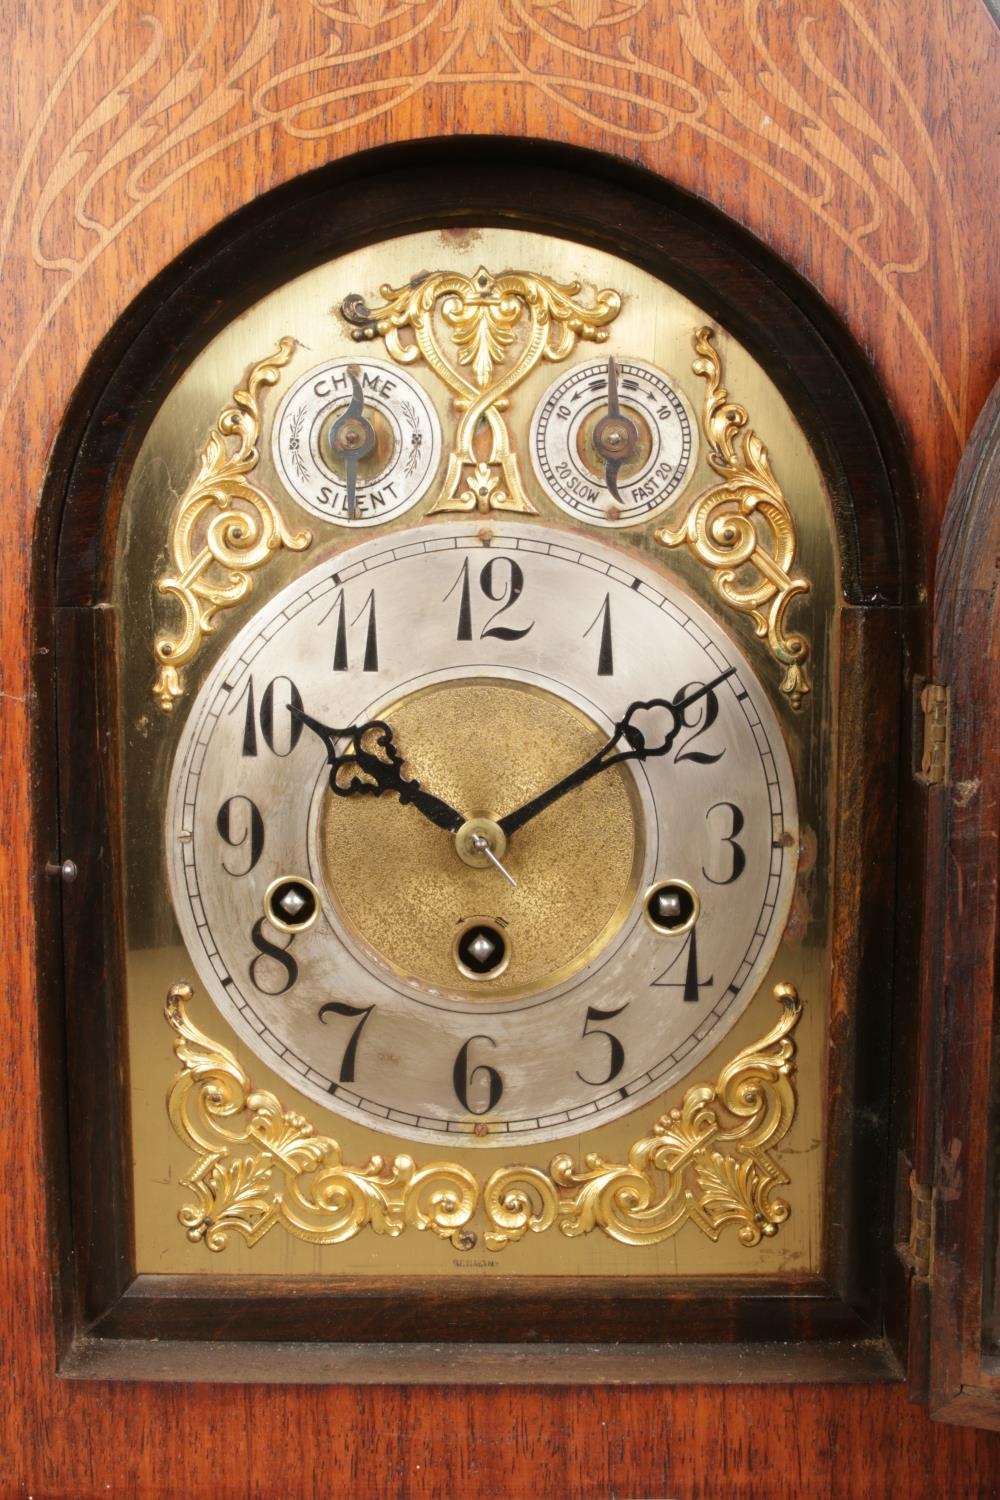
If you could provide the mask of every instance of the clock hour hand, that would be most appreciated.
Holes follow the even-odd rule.
[[[614,499],[621,504],[621,497],[617,485],[617,476],[622,466],[636,451],[639,440],[639,433],[633,422],[621,413],[618,391],[618,371],[613,354],[608,360],[607,381],[608,385],[607,412],[596,423],[593,433],[593,442],[596,453],[604,462],[605,484]]]
[[[334,424],[329,435],[330,448],[343,460],[346,495],[346,512],[348,521],[355,520],[358,469],[360,461],[373,451],[377,440],[375,429],[365,416],[363,390],[356,368],[352,367],[348,372],[352,391],[352,398],[347,408]]]
[[[330,770],[329,783],[331,791],[338,796],[366,795],[378,797],[388,791],[397,794],[402,804],[411,804],[435,825],[449,832],[456,832],[465,822],[464,816],[441,799],[423,789],[417,780],[402,775],[403,760],[394,742],[392,728],[384,721],[375,720],[343,728],[325,725],[294,704],[289,704],[289,712],[292,717],[316,733],[326,746]],[[342,754],[337,747],[346,740],[348,747]]]
[[[528,822],[567,793],[603,771],[629,760],[644,761],[648,758],[662,756],[670,750],[683,726],[685,710],[713,691],[737,670],[731,667],[711,681],[676,701],[661,699],[633,702],[615,726],[612,736],[598,752],[575,770],[522,806],[499,820],[497,825],[507,839]],[[652,730],[643,732],[634,721],[641,714],[660,714],[667,714],[669,722],[656,731],[656,738],[650,738]],[[626,749],[618,749],[622,741]]]

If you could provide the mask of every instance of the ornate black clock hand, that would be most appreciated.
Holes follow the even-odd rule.
[[[376,432],[370,421],[364,416],[364,401],[362,385],[353,368],[348,372],[352,389],[352,398],[346,410],[333,425],[329,435],[330,448],[344,461],[344,478],[346,490],[346,511],[348,521],[354,521],[356,513],[356,490],[359,462],[372,452],[376,444]]]
[[[598,456],[605,461],[605,485],[617,502],[622,503],[617,484],[617,476],[623,464],[635,453],[639,440],[639,434],[633,422],[621,413],[618,392],[618,375],[616,362],[613,355],[608,360],[608,412],[596,423],[593,434],[593,444]]]
[[[632,759],[643,761],[648,758],[662,756],[669,751],[682,727],[684,710],[710,693],[735,672],[736,668],[730,668],[711,681],[676,702],[662,699],[632,702],[611,737],[597,753],[575,770],[524,805],[499,820],[497,825],[507,839],[516,831],[562,796],[606,769]],[[649,744],[645,735],[632,721],[640,712],[654,712],[663,709],[671,718],[660,743]],[[628,746],[626,750],[615,749],[623,739]]]
[[[395,792],[403,805],[411,804],[435,825],[449,832],[456,832],[465,822],[464,816],[441,799],[423,789],[417,780],[404,777],[402,773],[403,760],[394,742],[392,730],[386,722],[376,720],[342,728],[325,725],[291,703],[288,713],[319,736],[326,746],[330,768],[329,787],[336,796],[368,795],[377,797],[387,792]],[[351,748],[342,754],[337,751],[338,743],[347,740]]]

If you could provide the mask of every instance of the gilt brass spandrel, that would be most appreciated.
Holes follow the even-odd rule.
[[[504,414],[513,391],[540,362],[555,364],[565,360],[580,340],[601,344],[608,339],[608,326],[621,312],[621,295],[611,287],[601,288],[591,300],[581,296],[582,283],[575,279],[564,284],[532,271],[505,272],[497,276],[480,264],[471,275],[449,269],[415,277],[396,289],[387,284],[379,288],[385,303],[370,310],[357,292],[346,296],[341,313],[354,328],[355,339],[382,339],[393,360],[409,365],[420,357],[453,394],[458,423],[442,493],[430,512],[488,513],[493,510],[537,514],[526,492]],[[480,442],[482,427],[489,428],[488,446]]]
[[[685,545],[711,571],[718,594],[727,606],[751,617],[754,629],[783,669],[781,689],[796,710],[811,690],[806,670],[810,644],[803,634],[785,629],[786,612],[796,597],[809,592],[809,580],[796,571],[797,538],[795,517],[774,474],[764,442],[750,427],[747,410],[732,399],[722,383],[722,364],[714,344],[715,330],[704,326],[694,334],[695,359],[692,370],[706,382],[701,418],[708,443],[708,460],[721,481],[693,499],[680,526],[659,528],[655,538],[669,549]]]
[[[738,1225],[724,1226],[714,1242],[690,1219],[661,1241],[631,1246],[600,1231],[571,1236],[560,1230],[509,1235],[504,1249],[490,1250],[481,1220],[472,1229],[475,1241],[450,1243],[432,1232],[393,1235],[365,1232],[325,1245],[282,1231],[264,1233],[251,1247],[240,1230],[230,1234],[224,1253],[207,1255],[201,1227],[191,1239],[177,1216],[195,1197],[180,1184],[197,1166],[197,1158],[166,1121],[165,1093],[178,1068],[173,1046],[178,1037],[163,1019],[163,986],[157,993],[158,1022],[147,1028],[140,1044],[147,1067],[136,1094],[143,1105],[135,1121],[135,1154],[149,1169],[136,1186],[140,1196],[136,1248],[138,1270],[233,1276],[269,1274],[344,1276],[453,1275],[664,1276],[775,1274],[819,1267],[820,1229],[822,1103],[802,1073],[809,1054],[824,1049],[825,1022],[818,1008],[805,1005],[795,1027],[797,1111],[773,1158],[791,1182],[774,1181],[773,1194],[791,1209],[779,1232],[748,1248],[738,1240]],[[499,1190],[504,1183],[480,1153],[423,1146],[386,1134],[377,1135],[312,1104],[295,1102],[293,1091],[244,1046],[198,990],[189,1012],[196,1026],[230,1054],[255,1089],[308,1122],[318,1136],[334,1138],[348,1167],[367,1164],[373,1154],[410,1157],[421,1167],[442,1160]],[[569,1156],[580,1168],[591,1151],[610,1164],[627,1165],[630,1148],[647,1134],[657,1112],[647,1107],[599,1131],[555,1144],[526,1145],[517,1152],[518,1166],[547,1176],[554,1156]],[[751,1051],[775,1025],[774,979],[769,981],[730,1033],[697,1070],[696,1080],[715,1081],[734,1058]],[[183,971],[184,953],[174,949],[132,955],[129,982],[143,990]],[[805,972],[800,953],[778,954],[782,972],[798,977]],[[662,1107],[679,1106],[690,1083],[671,1090]],[[238,1136],[243,1126],[234,1114],[226,1128]]]
[[[151,583],[165,571],[163,508],[181,497],[199,443],[243,373],[290,332],[302,339],[281,379],[290,382],[324,358],[359,353],[328,310],[350,289],[363,288],[374,301],[383,282],[401,286],[416,266],[447,264],[471,274],[479,264],[534,266],[558,282],[581,279],[589,297],[608,285],[621,292],[622,305],[609,346],[652,361],[681,385],[695,412],[703,394],[690,369],[692,332],[706,321],[700,309],[614,257],[518,230],[421,234],[350,256],[334,269],[319,269],[281,289],[224,332],[185,376],[159,413],[136,465],[122,517],[120,560],[115,589],[126,647],[123,672],[128,861],[127,915],[133,1111],[138,1158],[136,1235],[142,1269],[204,1270],[204,1248],[175,1243],[176,1180],[185,1169],[182,1152],[164,1128],[162,1083],[171,1058],[157,1018],[166,987],[186,971],[163,894],[160,854],[161,794],[181,723],[178,713],[160,719],[149,699],[148,648],[157,625]],[[755,429],[766,435],[775,473],[794,507],[802,571],[813,582],[812,594],[795,605],[810,640],[815,700],[807,714],[781,717],[797,774],[802,824],[825,829],[835,727],[829,718],[830,636],[837,610],[836,567],[830,511],[817,465],[787,404],[745,350],[720,329],[716,341],[728,385],[752,413]],[[818,1266],[824,1038],[823,1002],[808,1005],[798,1027],[799,1109],[782,1149],[782,1162],[793,1160],[790,1218],[777,1237],[752,1252],[761,1271]],[[582,1275],[704,1272],[704,1238],[689,1225],[675,1239],[640,1254],[592,1235],[560,1245],[560,1258],[547,1259],[547,1236],[530,1235],[506,1248],[496,1275],[518,1270]],[[796,918],[799,941],[784,969],[803,994],[822,996],[828,983],[826,891],[832,851],[823,840],[799,904],[812,919]],[[269,1235],[250,1252],[237,1244],[211,1262],[215,1274],[330,1271],[329,1252]],[[336,1250],[336,1272],[430,1273],[442,1267],[425,1234],[394,1241],[369,1237],[363,1254],[344,1244]],[[615,535],[615,545],[668,569],[718,612],[710,577],[686,548],[667,554],[644,527]],[[512,395],[508,423],[522,432],[555,371],[541,363]],[[302,560],[282,549],[255,578],[255,608],[297,573]],[[193,697],[235,623],[220,615],[217,631],[188,669],[188,696]],[[351,1160],[364,1160],[384,1142],[331,1116],[319,1128],[341,1133]],[[768,1029],[761,994],[725,1040],[737,1049]],[[665,521],[677,528],[692,495],[717,482],[703,449],[690,484]],[[746,1252],[723,1238],[711,1249],[712,1272],[747,1274]],[[532,483],[530,461],[522,451],[520,468],[539,517],[565,525],[565,519]],[[608,1160],[622,1160],[632,1140],[617,1123],[600,1134],[599,1151]],[[311,556],[320,557],[356,540],[342,529],[319,527]],[[281,492],[269,453],[267,415],[257,478],[270,493]],[[414,512],[388,524],[391,533],[417,523],[441,490],[444,460],[436,484]],[[452,431],[451,392],[425,384],[446,432]],[[242,1059],[255,1081],[279,1094],[286,1088],[251,1057]],[[286,524],[297,529],[306,519],[289,498],[282,507]],[[453,1275],[483,1253],[481,1245],[444,1267]],[[707,1078],[722,1059],[714,1052],[698,1071]],[[750,627],[737,637],[752,654]]]
[[[201,451],[197,471],[177,506],[170,527],[171,572],[158,579],[157,590],[181,607],[183,619],[180,633],[157,636],[153,653],[161,666],[152,692],[163,710],[170,710],[182,693],[181,669],[189,665],[199,651],[204,637],[215,629],[217,613],[246,602],[253,590],[253,574],[268,562],[279,547],[301,552],[312,543],[309,530],[289,531],[282,520],[281,509],[252,479],[259,460],[261,392],[277,382],[294,349],[294,340],[283,337],[274,353],[254,363],[244,383],[233,392],[233,404],[222,409]]]
[[[178,1038],[174,1048],[181,1066],[168,1091],[168,1109],[175,1132],[198,1159],[181,1181],[192,1195],[178,1213],[189,1240],[221,1253],[237,1235],[251,1248],[276,1227],[313,1244],[339,1244],[367,1231],[392,1238],[427,1230],[461,1250],[473,1247],[479,1235],[489,1252],[556,1228],[571,1239],[599,1231],[619,1243],[639,1247],[660,1244],[689,1221],[713,1242],[730,1226],[747,1249],[775,1236],[790,1214],[789,1205],[779,1194],[791,1181],[775,1158],[795,1115],[793,1032],[802,1010],[795,987],[783,982],[774,989],[784,1013],[763,1038],[728,1060],[714,1083],[695,1083],[630,1147],[626,1161],[611,1160],[591,1151],[580,1163],[565,1151],[553,1156],[546,1169],[519,1163],[503,1166],[485,1176],[455,1161],[417,1161],[409,1151],[350,1164],[336,1138],[319,1134],[306,1117],[284,1107],[276,1095],[255,1087],[233,1053],[198,1029],[188,1011],[193,992],[186,983],[170,987],[166,1017]]]

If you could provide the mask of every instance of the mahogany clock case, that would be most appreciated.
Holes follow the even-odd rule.
[[[140,1375],[153,1339],[162,1377],[329,1379],[349,1367],[351,1380],[554,1379],[668,1380],[737,1378],[734,1345],[754,1355],[754,1379],[892,1379],[905,1338],[909,1274],[893,1250],[905,1230],[892,1222],[897,1160],[913,1131],[914,1025],[893,1023],[893,994],[913,993],[919,944],[921,813],[909,767],[910,676],[921,667],[926,623],[918,558],[905,555],[915,510],[903,445],[869,366],[819,297],[763,247],[710,208],[648,175],[593,154],[530,143],[467,140],[369,153],[301,178],[226,221],[153,282],[97,352],[68,414],[50,469],[36,548],[39,711],[36,761],[51,819],[37,830],[37,866],[100,844],[104,858],[83,862],[72,886],[40,875],[37,892],[44,1041],[53,1085],[44,1103],[58,1275],[61,1367],[65,1374]],[[792,406],[823,471],[834,509],[843,600],[834,816],[838,854],[832,898],[836,919],[828,1052],[823,1275],[679,1281],[493,1282],[488,1298],[467,1282],[349,1284],[255,1276],[250,1287],[220,1277],[136,1275],[131,1232],[131,1155],[127,1112],[120,793],[115,695],[118,622],[108,607],[118,512],[130,467],[159,402],[198,352],[232,319],[280,283],[340,253],[423,227],[512,225],[583,241],[624,257],[678,288],[742,342]],[[455,1346],[446,1361],[427,1353],[442,1342]]]

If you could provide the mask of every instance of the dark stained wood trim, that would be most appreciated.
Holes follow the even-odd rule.
[[[935,680],[951,687],[950,779],[930,796],[924,1005],[931,1023],[926,1041],[925,1135],[921,1167],[934,1191],[935,1228],[930,1294],[929,1394],[932,1413],[941,1420],[1000,1428],[1000,1367],[989,1349],[995,1342],[1000,1145],[995,1127],[1000,1100],[1000,1013],[997,1008],[997,945],[1000,934],[1000,853],[1000,403],[999,385],[982,412],[958,471],[946,514],[939,556],[934,667]]]
[[[902,649],[899,710],[900,730],[897,742],[895,852],[898,873],[895,889],[893,1003],[891,1039],[890,1169],[895,1191],[894,1224],[887,1224],[884,1245],[886,1276],[883,1312],[886,1328],[902,1363],[908,1364],[908,1348],[919,1362],[924,1320],[911,1269],[897,1247],[908,1240],[910,1209],[909,1178],[918,1133],[922,1074],[920,1065],[922,940],[927,803],[926,787],[913,774],[922,750],[922,724],[919,720],[919,687],[930,670],[930,627],[927,607],[915,604],[900,611],[899,627]]]
[[[39,944],[36,959],[38,1002],[38,1043],[47,1085],[38,1102],[45,1164],[44,1183],[55,1264],[51,1290],[54,1333],[58,1355],[65,1353],[80,1323],[73,1255],[74,1235],[71,1197],[69,1091],[65,1013],[65,968],[61,938],[63,897],[67,888],[58,873],[63,857],[60,842],[60,799],[56,704],[58,683],[55,620],[51,611],[43,607],[38,612],[34,642],[36,703],[31,734],[32,793],[40,812],[31,833],[28,871],[30,897],[40,933],[50,934],[49,941]],[[46,603],[44,584],[39,590],[41,604]]]
[[[567,1344],[756,1343],[820,1340],[871,1340],[873,1331],[820,1277],[763,1281],[751,1277],[679,1281],[587,1278],[585,1282],[548,1277],[490,1283],[486,1295],[480,1282],[463,1278],[436,1278],[429,1284],[412,1277],[366,1282],[361,1279],[255,1277],[238,1281],[224,1277],[143,1275],[88,1332],[90,1337],[191,1340],[214,1338],[279,1342],[383,1343],[391,1332],[393,1342]]]
[[[837,797],[831,812],[836,830],[837,854],[831,905],[835,916],[829,1037],[827,1126],[830,1154],[825,1193],[825,1262],[828,1274],[848,1303],[879,1320],[893,1188],[888,1109],[892,1047],[892,1007],[895,955],[892,936],[896,919],[899,759],[903,707],[901,669],[906,611],[846,609],[842,612],[837,763],[832,773]]]
[[[62,947],[65,1003],[64,1032],[68,1082],[67,1102],[69,1174],[74,1231],[72,1260],[78,1315],[84,1326],[121,1295],[133,1278],[131,1148],[126,1086],[127,1070],[124,993],[124,929],[122,899],[121,794],[117,713],[118,658],[117,619],[112,609],[58,610],[56,629],[58,714],[64,737],[59,765],[60,859],[76,859],[78,878],[62,887]],[[97,849],[103,854],[98,862],[83,856],[83,851]]]
[[[688,1344],[577,1345],[412,1343],[408,1344],[248,1343],[111,1340],[79,1338],[59,1370],[64,1378],[97,1381],[251,1383],[338,1386],[586,1386],[688,1386],[740,1382],[789,1386],[807,1382],[832,1385],[899,1381],[899,1369],[886,1343],[876,1340],[728,1345],[721,1360],[718,1345]]]

